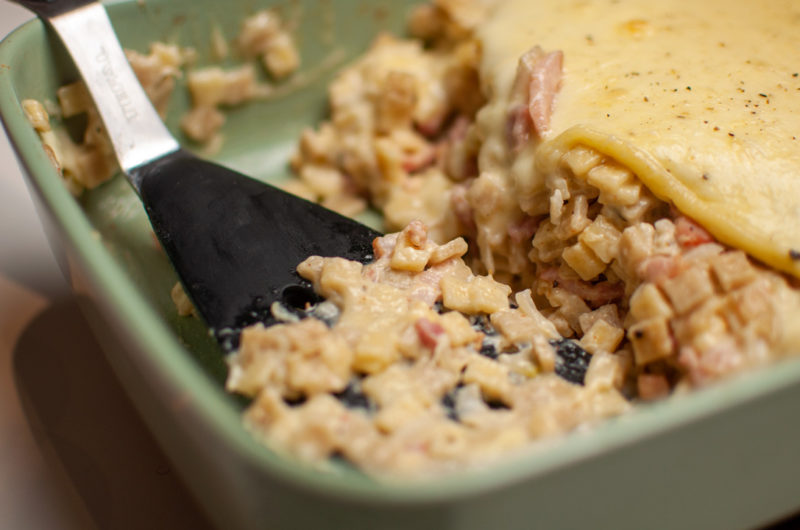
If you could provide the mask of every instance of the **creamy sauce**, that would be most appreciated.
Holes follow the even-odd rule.
[[[697,220],[720,240],[743,249],[771,265],[800,276],[800,211],[800,60],[799,5],[789,0],[758,3],[726,0],[649,2],[645,0],[553,1],[508,0],[499,4],[479,32],[483,48],[482,77],[492,100],[485,113],[488,137],[504,134],[505,107],[520,56],[535,44],[548,51],[564,51],[564,77],[547,137],[539,148],[543,159],[575,144],[587,144],[629,166],[658,197],[673,202],[681,211]]]

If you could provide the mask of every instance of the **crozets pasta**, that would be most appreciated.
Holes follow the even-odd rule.
[[[795,136],[800,129],[800,84],[790,58],[800,43],[788,26],[788,1],[758,7],[745,2],[586,2],[577,4],[510,0],[494,2],[441,1],[418,8],[409,19],[414,41],[385,36],[330,85],[331,119],[304,133],[293,161],[298,177],[289,187],[332,207],[369,202],[384,212],[387,229],[400,231],[375,241],[377,261],[367,266],[313,257],[298,269],[336,309],[327,326],[308,319],[245,334],[241,352],[232,359],[230,388],[256,397],[247,414],[249,425],[273,445],[320,464],[337,455],[376,475],[418,476],[478,465],[541,440],[627,411],[632,404],[684,391],[799,351],[794,325],[800,304],[797,288],[800,155]],[[316,372],[329,386],[309,388],[294,371],[330,362]],[[302,328],[319,340],[319,349],[304,341],[276,344]],[[430,260],[444,247],[459,249],[445,260]],[[252,373],[281,381],[253,386]]]
[[[409,18],[410,39],[381,35],[363,56],[343,70],[329,87],[330,117],[303,132],[291,162],[296,176],[285,189],[352,216],[370,205],[382,211],[388,235],[374,240],[375,261],[369,265],[312,255],[297,268],[325,301],[297,309],[274,304],[271,311],[280,324],[245,329],[239,350],[228,358],[227,390],[252,398],[244,417],[249,428],[269,446],[322,468],[342,459],[377,477],[417,478],[475,467],[624,413],[637,404],[688,391],[800,351],[797,323],[800,312],[800,205],[800,77],[793,62],[800,45],[789,0],[756,5],[743,1],[633,0],[576,2],[511,0],[439,0],[415,9]],[[255,74],[258,67],[273,81],[289,76],[301,62],[291,34],[275,12],[263,11],[245,20],[234,43],[248,63],[239,67],[191,69],[186,78],[194,105],[180,123],[187,136],[212,150],[220,145],[225,107],[269,96],[271,85]],[[74,194],[99,185],[117,170],[106,137],[80,83],[61,88],[58,107],[26,100],[23,107]],[[161,113],[192,51],[156,43],[147,55],[128,52],[134,69]],[[47,109],[68,117],[87,112],[89,126],[81,144],[50,124]],[[178,284],[171,294],[181,315],[191,315],[194,308]],[[227,54],[227,42],[216,32],[211,45],[220,59]]]

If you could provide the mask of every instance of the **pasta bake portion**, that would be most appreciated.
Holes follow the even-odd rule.
[[[370,207],[382,212],[388,234],[374,241],[375,262],[365,265],[333,257],[311,256],[297,267],[321,299],[300,309],[274,304],[275,326],[255,325],[243,331],[239,350],[229,357],[228,390],[252,398],[244,416],[250,429],[272,447],[323,468],[338,458],[378,477],[423,477],[477,466],[629,411],[634,405],[687,392],[800,352],[800,146],[800,82],[795,5],[789,0],[757,4],[740,0],[589,0],[436,0],[410,13],[408,39],[382,34],[365,54],[342,70],[328,89],[329,118],[303,132],[290,163],[296,176],[285,189],[350,216]],[[233,45],[247,63],[237,68],[190,69],[186,80],[194,104],[180,124],[188,137],[212,149],[220,144],[225,108],[264,97],[270,87],[255,76],[256,60],[272,80],[290,76],[301,63],[289,30],[273,11],[264,11],[245,20]],[[73,193],[99,185],[116,171],[111,149],[81,83],[61,88],[58,108],[26,100],[24,109]],[[192,52],[156,43],[147,55],[130,52],[129,60],[161,113]],[[80,144],[50,125],[48,111],[67,117],[86,112],[89,125]],[[182,316],[194,313],[191,302],[177,285],[172,294]],[[228,53],[226,40],[214,33],[211,43],[220,59]]]
[[[800,82],[793,59],[800,40],[788,25],[793,7],[788,1],[756,6],[748,2],[671,0],[657,5],[642,0],[559,2],[441,0],[415,9],[410,18],[411,40],[382,36],[360,60],[342,72],[329,89],[331,118],[303,134],[292,164],[298,175],[290,190],[350,214],[368,204],[383,211],[389,235],[375,241],[376,262],[366,265],[312,256],[297,269],[327,301],[305,311],[311,319],[288,315],[284,325],[246,330],[240,351],[231,360],[230,389],[255,398],[246,414],[248,425],[271,444],[317,464],[339,456],[376,475],[418,476],[478,465],[541,440],[623,413],[635,404],[688,391],[800,351],[798,332],[800,256],[800,153],[795,136],[800,129]]]
[[[621,339],[623,331],[611,305],[583,315],[592,332],[582,341],[563,339],[553,324],[537,310],[528,290],[517,293],[510,302],[511,289],[487,276],[475,275],[461,259],[467,244],[461,237],[439,246],[428,239],[425,225],[415,220],[402,231],[375,240],[376,261],[366,266],[339,258],[310,257],[297,268],[332,307],[311,309],[314,316],[268,327],[257,325],[243,331],[240,350],[230,358],[228,389],[255,398],[246,415],[247,423],[270,444],[313,462],[323,463],[336,454],[369,472],[399,476],[430,475],[487,462],[542,437],[557,434],[627,410],[629,404],[621,392],[632,356],[611,353],[607,342]]]

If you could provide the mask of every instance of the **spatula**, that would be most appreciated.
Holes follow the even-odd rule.
[[[257,322],[274,323],[270,308],[275,301],[296,308],[316,300],[312,289],[294,270],[308,255],[337,256],[365,262],[372,258],[372,241],[379,233],[353,220],[217,164],[200,159],[182,149],[164,125],[129,66],[103,6],[92,0],[13,0],[35,12],[56,31],[74,61],[96,105],[123,172],[140,197],[157,236],[177,272],[185,290],[225,351],[236,349],[242,327]]]

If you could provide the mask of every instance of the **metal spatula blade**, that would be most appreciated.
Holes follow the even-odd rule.
[[[297,275],[295,267],[310,255],[339,256],[364,262],[372,258],[372,240],[381,234],[355,221],[222,166],[198,158],[182,149],[161,121],[128,64],[104,9],[98,2],[82,0],[14,0],[40,15],[56,32],[71,55],[97,107],[123,171],[142,200],[154,230],[190,298],[224,349],[235,350],[242,327],[257,322],[272,323],[270,308],[275,301],[295,306],[315,298],[308,284]]]

